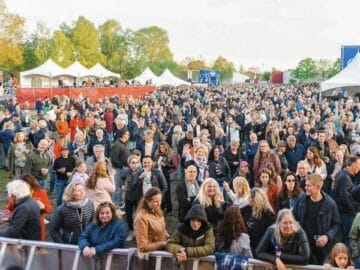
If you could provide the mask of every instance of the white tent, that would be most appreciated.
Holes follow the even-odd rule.
[[[89,70],[76,60],[76,61],[69,66],[65,69],[65,73],[60,75],[68,76],[71,76],[77,78],[81,78],[89,76]]]
[[[149,67],[148,67],[138,76],[131,80],[139,83],[143,85],[150,81],[150,84],[155,85],[163,85],[167,83],[162,79],[157,76],[151,71]]]
[[[249,76],[242,74],[238,72],[233,72],[232,83],[235,84],[241,83],[245,83],[245,81],[249,79]]]
[[[322,92],[333,89],[343,87],[349,87],[360,86],[360,53],[358,52],[351,62],[341,71],[337,74],[331,78],[321,83],[321,92]]]
[[[120,74],[115,73],[111,71],[110,71],[104,67],[99,63],[96,64],[88,70],[88,74],[91,76],[102,78],[109,77],[115,77],[120,78]]]
[[[180,79],[172,74],[167,68],[159,77],[165,81],[167,85],[171,85],[175,86],[182,85],[190,85],[190,83],[184,80]]]

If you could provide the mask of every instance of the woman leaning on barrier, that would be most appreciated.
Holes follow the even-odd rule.
[[[275,224],[268,228],[256,249],[257,259],[264,260],[276,264],[277,269],[281,270],[285,270],[286,268],[284,264],[296,264],[303,265],[307,264],[310,258],[310,246],[305,232],[297,222],[294,217],[290,209],[283,209],[279,211]]]

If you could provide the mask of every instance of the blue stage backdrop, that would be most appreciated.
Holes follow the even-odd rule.
[[[356,54],[356,53],[360,51],[360,45],[345,45],[341,47],[341,69],[344,69],[351,61]]]
[[[220,71],[218,70],[200,70],[199,73],[199,83],[202,83],[207,84],[210,86],[219,86],[220,84]]]

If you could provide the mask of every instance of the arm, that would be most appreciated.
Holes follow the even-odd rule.
[[[163,197],[164,197],[166,192],[168,188],[165,177],[164,176],[162,172],[158,171],[157,176],[158,174],[158,181],[160,189],[162,192]],[[152,172],[153,174],[153,171]]]
[[[63,225],[64,218],[62,214],[62,206],[61,206],[57,208],[53,214],[52,217],[50,224],[50,229],[49,231],[50,235],[54,242],[59,243],[64,243],[64,242],[60,234],[60,229],[62,229]]]
[[[107,234],[109,240],[99,245],[95,246],[96,253],[99,254],[104,253],[113,249],[118,248],[124,248],[125,246],[126,232],[125,224],[120,220],[114,220],[112,225],[114,225],[114,230],[111,230],[110,234]],[[108,226],[112,224],[108,224],[107,226]]]
[[[27,209],[24,207],[20,207],[22,208],[15,208],[15,210],[11,219],[9,226],[5,229],[0,231],[0,236],[12,238],[21,238],[21,232],[22,230],[29,218]]]
[[[44,208],[40,208],[41,213],[50,213],[52,210],[52,205],[47,195],[46,191],[42,190],[44,189],[39,189],[41,190],[38,190],[33,193],[33,197],[35,200],[39,200],[44,206]]]
[[[187,257],[194,258],[202,257],[210,255],[213,255],[215,251],[215,239],[212,227],[205,232],[204,239],[205,237],[204,242],[205,241],[203,245],[191,247],[186,247],[186,251]]]
[[[266,261],[273,263],[275,263],[276,258],[276,254],[273,246],[271,242],[271,236],[272,238],[274,232],[274,228],[273,227],[269,227],[264,235],[261,240],[256,249],[256,254],[258,259]]]
[[[357,214],[352,225],[351,229],[349,233],[349,237],[351,252],[353,260],[354,259],[358,258],[360,255],[360,246],[359,242],[360,238],[360,214]]]
[[[80,235],[78,241],[78,245],[80,250],[83,251],[83,249],[87,247],[91,247],[91,232],[93,232],[96,228],[95,229],[96,225],[95,225],[92,220],[86,227],[84,232]]]
[[[294,264],[303,265],[307,264],[310,258],[310,248],[309,243],[307,237],[305,233],[301,228],[297,233],[298,234],[296,240],[298,242],[300,242],[299,248],[292,254],[282,252],[280,257],[283,262],[287,264]]]
[[[176,255],[179,250],[184,247],[181,243],[181,234],[177,229],[171,236],[166,246],[166,250],[174,255]]]

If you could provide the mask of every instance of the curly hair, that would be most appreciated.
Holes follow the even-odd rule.
[[[87,181],[86,182],[85,186],[90,189],[94,189],[96,186],[97,181],[99,177],[107,178],[110,179],[110,177],[107,171],[107,167],[105,162],[97,162],[94,166]]]
[[[267,210],[272,211],[270,212],[274,213],[274,211],[271,205],[265,192],[258,188],[253,188],[250,193],[252,200],[253,198],[252,212],[252,216],[258,219],[261,218],[262,214]]]

